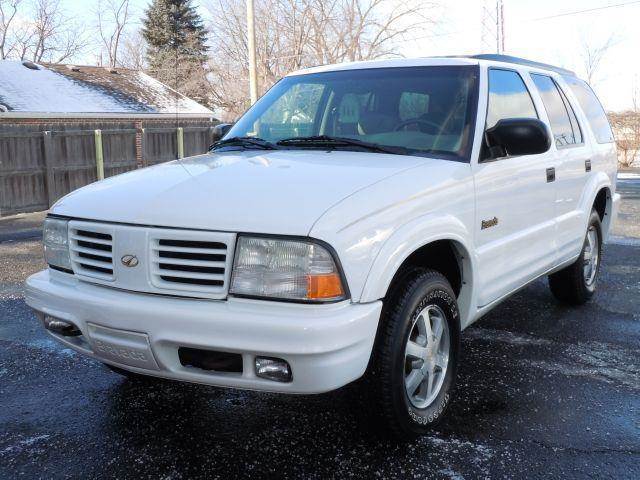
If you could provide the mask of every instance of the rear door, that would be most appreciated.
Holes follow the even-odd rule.
[[[554,205],[556,197],[555,184],[553,180],[554,157],[549,153],[534,155],[492,158],[484,147],[474,173],[476,193],[476,221],[474,226],[479,268],[479,287],[478,306],[482,307],[520,287],[551,267],[556,258]],[[488,68],[488,103],[485,129],[493,126],[502,118],[539,118],[538,111],[530,93],[533,85],[528,75],[522,74],[515,70],[496,68]]]
[[[551,75],[540,73],[532,73],[531,77],[542,100],[552,132],[554,140],[550,153],[556,157],[556,180],[557,188],[556,211],[556,234],[558,245],[559,261],[564,261],[578,253],[582,245],[584,234],[583,228],[584,216],[579,207],[588,174],[587,170],[591,170],[591,150],[589,145],[585,142],[583,133],[574,110],[564,91],[558,83]]]

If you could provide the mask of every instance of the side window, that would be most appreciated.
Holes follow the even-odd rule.
[[[399,102],[399,116],[401,121],[418,118],[428,113],[429,107],[429,95],[424,93],[412,92],[402,92]]]
[[[489,69],[489,93],[486,128],[492,128],[499,120],[509,118],[538,118],[533,102],[524,82],[518,73],[514,71],[497,69]]]
[[[572,124],[567,107],[555,83],[551,77],[545,75],[535,74],[530,74],[539,92],[541,97],[550,122],[551,129],[553,133],[556,145],[559,148],[573,145],[577,143]]]
[[[605,112],[597,97],[587,83],[574,77],[566,76],[564,78],[577,98],[580,105],[585,114],[598,143],[609,143],[614,141],[613,134]]]
[[[569,114],[570,119],[575,139],[576,144],[583,144],[583,138],[582,131],[573,108],[562,88],[557,84],[556,85],[561,95]]]

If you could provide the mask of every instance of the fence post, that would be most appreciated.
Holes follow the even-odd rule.
[[[140,131],[140,163],[137,167],[146,167],[147,165],[146,160],[145,149],[146,145],[145,132],[145,128],[141,128]]]
[[[46,188],[48,203],[48,207],[51,207],[56,200],[55,183],[54,161],[55,163],[53,140],[51,131],[44,131],[43,134],[44,158],[46,170],[45,184]]]
[[[102,134],[100,129],[95,129],[95,148],[96,156],[97,180],[104,180],[104,164],[103,151]]]
[[[182,127],[178,127],[177,130],[177,137],[178,157],[179,159],[184,158],[184,131]]]

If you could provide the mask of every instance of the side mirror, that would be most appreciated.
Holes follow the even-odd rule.
[[[489,149],[491,158],[498,158],[504,156],[516,156],[538,154],[544,153],[550,149],[551,145],[551,137],[546,125],[541,120],[530,118],[511,118],[498,121],[496,125],[485,131],[486,142]]]
[[[217,125],[213,128],[212,137],[212,142],[214,143],[218,141],[223,138],[233,125],[234,124],[228,123],[222,123]]]

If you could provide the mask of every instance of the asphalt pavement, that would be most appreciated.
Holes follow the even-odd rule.
[[[606,245],[598,293],[590,303],[578,308],[563,307],[552,298],[545,280],[540,280],[518,293],[465,331],[457,392],[445,421],[429,435],[409,444],[395,444],[374,434],[366,402],[355,402],[357,390],[353,386],[318,396],[285,396],[223,389],[164,381],[133,382],[57,344],[47,336],[23,300],[23,280],[43,267],[39,231],[42,214],[0,219],[0,478],[151,478],[174,479],[205,478],[413,478],[475,479],[480,478],[591,478],[640,479],[640,175],[617,183],[624,196],[620,218],[611,242]]]

